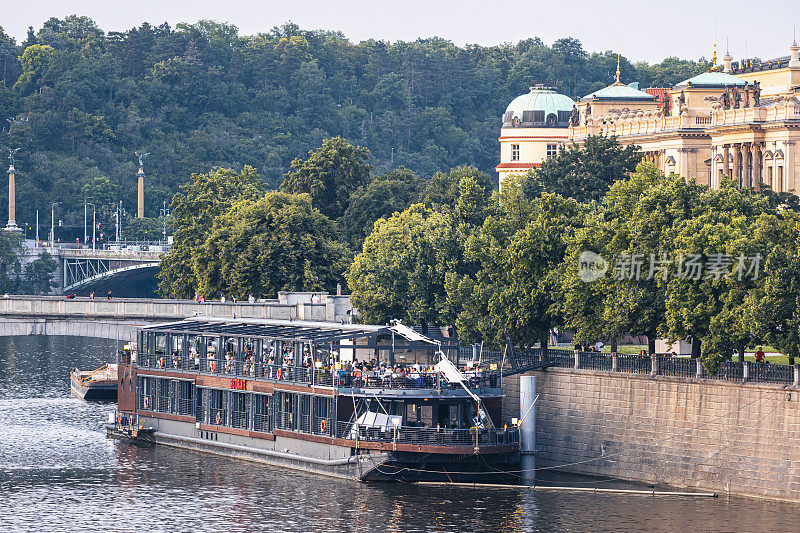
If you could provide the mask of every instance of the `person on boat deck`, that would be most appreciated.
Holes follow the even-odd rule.
[[[233,371],[234,367],[234,360],[233,355],[231,351],[226,350],[225,359],[225,369],[226,373],[230,373]]]
[[[180,354],[179,350],[175,349],[172,353],[172,360],[173,368],[179,368],[180,366]]]
[[[194,345],[190,345],[190,356],[194,363],[194,367],[195,369],[199,369],[200,365],[200,357]]]

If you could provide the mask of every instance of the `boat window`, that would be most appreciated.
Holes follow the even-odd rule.
[[[231,427],[247,429],[249,428],[249,404],[246,393],[235,392],[231,392]]]
[[[257,431],[268,432],[272,430],[269,422],[269,400],[267,395],[257,394],[253,394],[254,430]]]

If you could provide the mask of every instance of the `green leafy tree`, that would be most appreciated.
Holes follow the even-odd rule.
[[[347,281],[352,294],[351,298],[361,317],[366,323],[384,323],[392,318],[402,319],[413,324],[427,325],[439,322],[446,305],[446,296],[444,286],[446,257],[451,257],[458,244],[452,237],[451,224],[447,216],[419,204],[414,204],[404,211],[377,221],[372,232],[364,241],[363,250],[354,260],[347,274]]]
[[[424,188],[420,201],[426,205],[431,206],[441,205],[446,206],[453,206],[457,202],[461,180],[465,178],[471,178],[484,190],[484,194],[489,197],[495,187],[494,181],[487,173],[483,172],[472,166],[459,166],[452,169],[448,172],[436,172]]]
[[[783,353],[788,355],[790,364],[794,364],[800,353],[800,245],[800,214],[785,210],[779,217],[760,217],[756,231],[758,236],[776,244],[767,253],[763,266],[763,276],[757,288],[748,295],[748,308],[751,312],[744,318],[752,320],[750,324],[756,335]]]
[[[163,223],[163,219],[159,217],[145,217],[143,218],[133,218],[128,221],[123,228],[123,239],[129,241],[157,241],[162,239]]]
[[[47,252],[45,251],[39,254],[39,257],[25,266],[25,282],[26,292],[37,294],[47,294],[53,289],[59,285],[53,278],[58,266],[58,262]]]
[[[369,181],[371,167],[367,162],[370,155],[369,150],[351,145],[339,136],[324,141],[319,149],[310,152],[307,160],[294,159],[291,164],[291,169],[285,176],[281,191],[294,194],[306,193],[310,195],[314,206],[327,216],[335,219],[342,216],[350,203],[350,198],[353,192]]]
[[[421,180],[412,172],[404,167],[400,167],[380,176],[355,190],[351,195],[349,204],[341,220],[341,225],[353,249],[360,249],[364,239],[372,230],[375,221],[381,218],[387,218],[393,214],[404,210],[418,199]]]
[[[22,73],[13,87],[24,94],[41,88],[45,74],[50,67],[54,54],[54,49],[48,45],[35,44],[25,49],[20,59],[22,67]]]
[[[210,232],[215,219],[226,212],[238,201],[257,198],[263,195],[264,187],[253,167],[245,167],[240,173],[229,169],[222,169],[200,174],[194,174],[190,182],[181,187],[181,191],[173,199],[171,205],[171,224],[173,229],[174,243],[168,254],[162,259],[159,289],[162,296],[176,298],[192,298],[199,287],[199,282],[194,273],[195,256]]]
[[[306,291],[327,290],[333,292],[337,284],[342,281],[350,259],[348,249],[339,239],[339,233],[334,223],[313,206],[308,195],[293,195],[277,192],[270,192],[257,200],[249,199],[241,200],[215,219],[213,226],[193,258],[193,270],[198,283],[198,290],[206,296],[217,297],[223,294],[244,299],[250,294],[259,297],[276,297],[278,291]]]
[[[599,200],[604,196],[612,184],[634,172],[641,158],[638,146],[633,145],[621,146],[616,138],[600,135],[587,137],[583,145],[579,147],[573,144],[566,148],[560,147],[557,155],[544,161],[538,169],[532,172],[531,179],[526,181],[526,191],[533,196],[546,192],[572,198],[580,202]]]
[[[485,340],[494,345],[502,345],[508,337],[515,345],[530,346],[540,341],[546,347],[549,329],[564,323],[558,303],[562,297],[560,279],[563,274],[559,269],[566,251],[567,238],[583,224],[587,208],[574,200],[546,194],[525,205],[518,188],[509,184],[509,189],[517,188],[516,192],[506,191],[505,183],[499,213],[487,217],[480,230],[467,243],[467,257],[479,265],[475,274],[459,277],[449,276],[447,287],[451,302],[456,301],[462,309],[455,320],[461,336],[472,341]]]

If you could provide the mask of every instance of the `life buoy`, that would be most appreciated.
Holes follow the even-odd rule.
[[[134,423],[134,420],[132,415],[130,415],[129,418],[129,426],[133,427]]]
[[[216,369],[216,366],[215,361],[211,361],[210,366],[210,371],[211,373],[215,373]]]
[[[326,420],[322,420],[321,423],[321,433],[324,434],[326,433]]]
[[[122,425],[123,423],[123,417],[122,413],[118,413],[117,417],[117,421],[119,425]]]
[[[164,367],[164,359],[162,356],[158,361],[158,367],[159,369],[163,369]]]
[[[149,409],[150,404],[149,399],[150,398],[146,397],[144,399],[144,407],[145,409]]]
[[[216,417],[216,422],[218,426],[221,422],[221,413],[219,412],[217,412]]]
[[[277,369],[277,380],[281,380],[282,378],[282,369],[278,368],[280,369]]]

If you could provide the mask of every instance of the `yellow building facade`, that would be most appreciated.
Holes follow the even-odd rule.
[[[557,153],[558,147],[569,140],[569,121],[576,104],[573,100],[543,85],[538,85],[530,88],[530,92],[517,97],[510,103],[502,117],[503,124],[500,138],[500,164],[496,167],[499,177],[500,188],[507,176],[514,174],[523,174],[539,166],[541,162]]]
[[[644,160],[652,162],[666,174],[675,173],[716,188],[724,175],[744,187],[760,187],[765,185],[778,192],[800,191],[800,155],[797,150],[800,139],[800,47],[795,43],[790,48],[790,56],[763,62],[743,61],[741,65],[733,63],[729,54],[724,57],[721,71],[710,71],[684,81],[671,88],[642,91],[619,82],[581,99],[577,104],[577,112],[570,120],[568,140],[580,145],[588,135],[616,136],[622,145],[634,144],[641,147]]]

